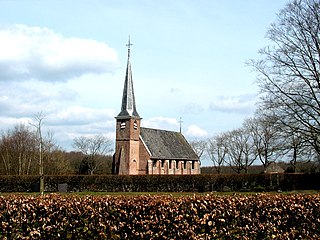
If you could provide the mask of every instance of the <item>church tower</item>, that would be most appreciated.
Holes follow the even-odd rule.
[[[130,37],[127,45],[128,49],[128,55],[126,73],[123,92],[121,110],[116,119],[116,147],[113,162],[113,173],[121,175],[133,175],[138,174],[139,167],[139,145],[140,127],[140,123],[141,119],[136,109],[132,77],[130,57],[130,48],[132,44],[130,42]]]

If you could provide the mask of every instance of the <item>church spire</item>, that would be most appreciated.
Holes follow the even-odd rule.
[[[140,120],[140,117],[136,110],[136,107],[134,93],[133,85],[131,68],[130,55],[130,48],[132,45],[130,42],[130,35],[129,37],[128,44],[126,45],[128,48],[128,55],[126,73],[124,85],[122,100],[121,111],[118,115],[117,118],[139,118]]]

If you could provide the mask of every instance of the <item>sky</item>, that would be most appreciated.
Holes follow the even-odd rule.
[[[0,0],[0,130],[5,132],[18,124],[31,125],[35,115],[41,112],[44,117],[42,130],[51,133],[59,146],[68,151],[74,150],[72,146],[73,139],[80,136],[90,136],[101,134],[111,139],[115,138],[115,117],[120,111],[127,56],[127,44],[129,34],[131,41],[131,61],[137,110],[142,119],[142,126],[177,131],[182,119],[182,132],[188,140],[211,138],[216,134],[240,127],[244,119],[254,116],[259,90],[255,82],[257,74],[245,63],[249,60],[259,58],[258,50],[270,44],[265,36],[270,24],[276,20],[276,15],[288,1],[280,0],[165,0],[161,1],[149,0],[67,0]]]

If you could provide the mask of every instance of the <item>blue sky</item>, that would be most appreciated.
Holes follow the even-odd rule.
[[[26,1],[14,0],[0,0],[0,128],[4,131],[18,123],[30,123],[34,114],[42,111],[46,117],[44,124],[44,129],[53,133],[59,145],[68,150],[72,150],[71,144],[73,137],[102,134],[114,139],[115,131],[115,116],[119,113],[120,109],[127,54],[126,43],[130,34],[132,43],[131,58],[137,109],[141,117],[143,126],[179,131],[179,117],[183,120],[182,130],[187,139],[208,138],[218,133],[240,127],[243,120],[253,115],[258,92],[258,88],[254,83],[256,75],[245,63],[248,59],[256,59],[260,48],[269,44],[264,35],[271,23],[276,20],[276,14],[288,2],[281,0],[228,0],[224,1],[208,0],[175,0],[153,1],[142,0],[128,1],[89,0],[66,1],[58,0],[50,1],[30,0]]]

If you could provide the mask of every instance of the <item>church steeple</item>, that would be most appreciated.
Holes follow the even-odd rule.
[[[128,49],[128,55],[126,73],[123,92],[122,100],[121,111],[116,118],[119,119],[136,118],[140,119],[140,117],[136,109],[136,108],[133,85],[132,76],[131,66],[130,57],[130,48],[132,44],[130,42],[130,37],[129,35],[129,40],[127,45]]]
[[[123,92],[122,100],[121,111],[116,118],[116,151],[114,155],[113,164],[113,173],[122,175],[133,174],[138,174],[140,170],[139,153],[140,155],[140,123],[141,119],[139,115],[136,110],[135,98],[134,94],[132,76],[130,58],[130,48],[132,44],[130,42],[130,37],[127,45],[128,49],[128,56],[126,73]]]

